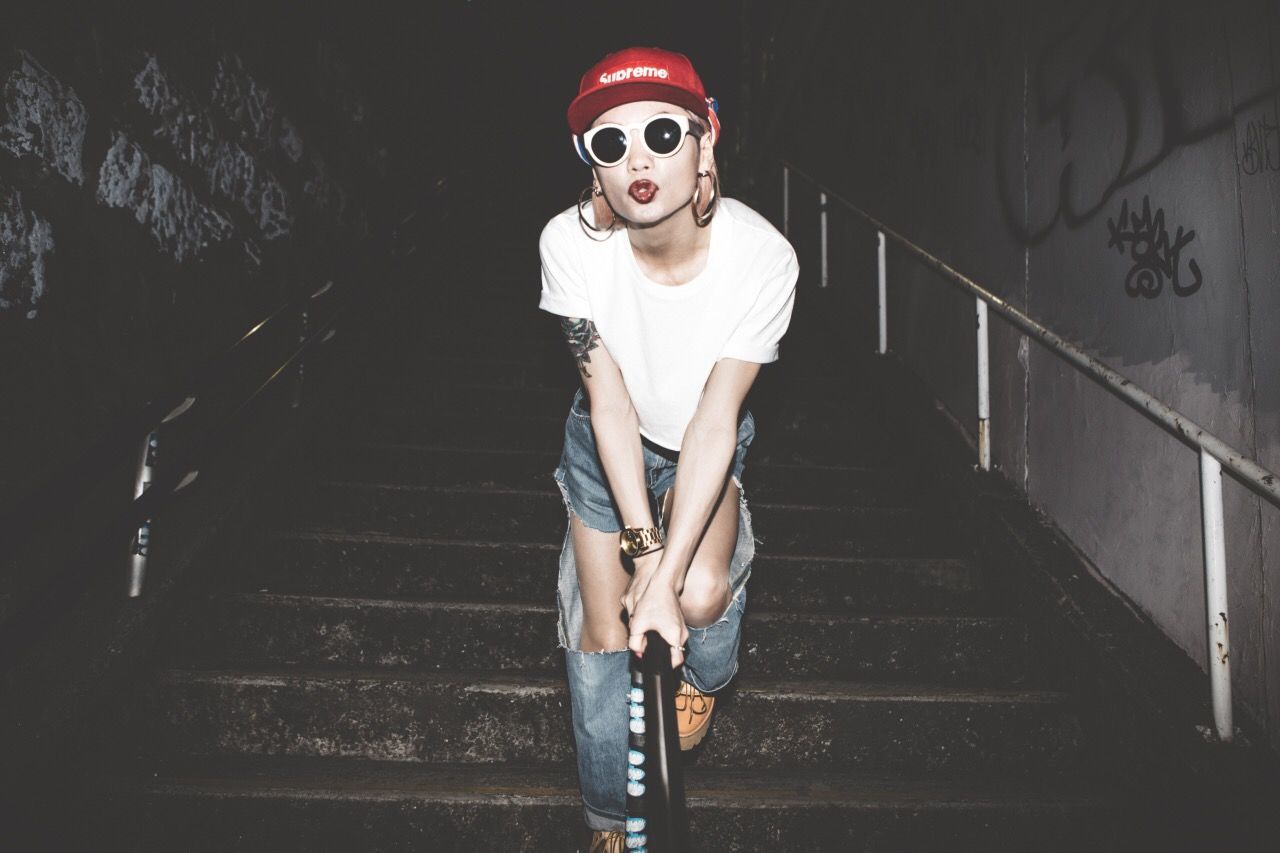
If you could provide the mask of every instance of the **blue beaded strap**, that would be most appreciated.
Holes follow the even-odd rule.
[[[647,853],[647,839],[644,797],[645,789],[645,734],[644,693],[642,676],[638,669],[633,668],[631,672],[631,686],[627,693],[629,728],[627,763],[626,827],[625,847],[634,853]]]

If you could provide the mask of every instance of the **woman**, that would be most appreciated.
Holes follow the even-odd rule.
[[[793,247],[762,217],[740,202],[720,197],[713,147],[720,133],[715,106],[686,56],[654,48],[632,48],[608,55],[585,74],[567,113],[574,146],[594,175],[579,204],[553,217],[541,234],[542,288],[539,308],[558,315],[582,380],[566,423],[564,449],[555,476],[570,515],[561,556],[558,590],[560,645],[565,646],[584,813],[593,834],[590,851],[623,851],[629,654],[643,655],[645,631],[656,630],[669,643],[682,679],[677,701],[682,749],[696,745],[708,728],[715,696],[736,674],[738,644],[754,541],[741,483],[745,456],[754,435],[754,420],[743,404],[761,364],[775,360],[792,311],[798,267]]]

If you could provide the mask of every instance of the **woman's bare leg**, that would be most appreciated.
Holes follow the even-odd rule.
[[[627,631],[622,619],[623,609],[620,602],[630,580],[622,565],[618,533],[589,529],[576,515],[570,514],[571,533],[577,569],[579,590],[583,606],[583,617],[579,649],[586,652],[617,651],[627,648]]]
[[[723,614],[729,603],[729,567],[737,542],[739,518],[739,492],[731,478],[726,477],[725,484],[707,526],[704,530],[688,572],[680,599],[686,623],[692,627],[705,627],[713,623]],[[666,530],[671,528],[670,516],[675,491],[673,486],[662,497],[662,509]]]
[[[618,533],[590,529],[575,515],[571,514],[570,521],[577,568],[579,589],[583,604],[583,620],[579,648],[583,651],[614,651],[626,648],[628,638],[620,601],[631,578],[622,566]],[[730,478],[726,478],[725,484],[709,522],[695,551],[680,599],[686,623],[693,627],[706,627],[720,617],[729,604],[729,566],[737,543],[739,516],[739,491]],[[670,529],[670,515],[675,493],[673,487],[663,495],[662,510],[666,528]]]

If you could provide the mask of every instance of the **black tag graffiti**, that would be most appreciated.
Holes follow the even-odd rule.
[[[1195,259],[1189,259],[1188,266],[1195,280],[1185,285],[1180,282],[1180,252],[1195,236],[1195,230],[1185,232],[1179,225],[1171,247],[1164,222],[1164,211],[1160,208],[1152,218],[1148,195],[1144,196],[1141,216],[1128,210],[1128,201],[1124,200],[1117,220],[1107,220],[1110,237],[1107,248],[1116,247],[1121,254],[1125,254],[1125,244],[1129,243],[1129,254],[1135,262],[1125,279],[1125,291],[1131,298],[1144,297],[1152,300],[1161,293],[1165,280],[1169,278],[1174,294],[1183,297],[1196,293],[1202,285],[1201,271]]]
[[[1247,175],[1254,175],[1266,171],[1280,171],[1280,129],[1275,122],[1269,122],[1264,112],[1258,120],[1248,122],[1245,127],[1245,135],[1240,160],[1240,167]]]

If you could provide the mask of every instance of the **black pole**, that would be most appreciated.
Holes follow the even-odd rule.
[[[678,732],[675,711],[676,676],[670,661],[670,647],[656,631],[646,633],[646,653],[632,669],[633,711],[630,743],[632,749],[643,753],[643,762],[640,766],[629,760],[628,789],[628,830],[638,825],[647,837],[646,848],[653,853],[686,853],[688,829]],[[643,692],[642,717],[636,717],[635,695],[637,689]],[[643,726],[635,726],[635,719],[643,720]],[[641,818],[642,823],[634,824],[631,818]]]

